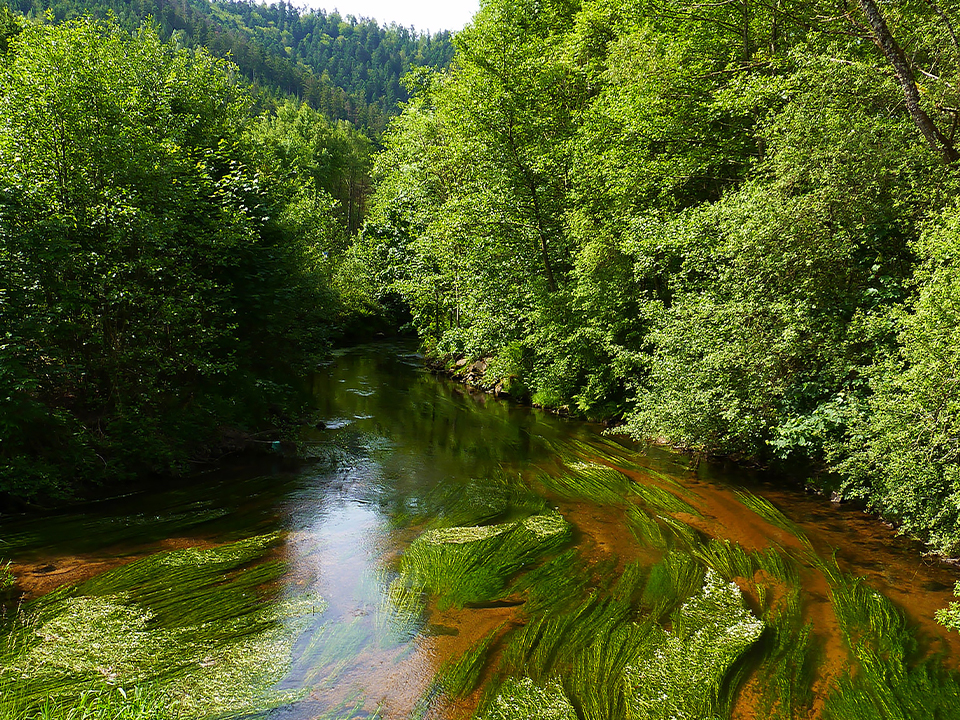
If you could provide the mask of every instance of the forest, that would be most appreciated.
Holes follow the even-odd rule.
[[[611,420],[635,438],[683,448],[699,456],[721,456],[787,473],[845,499],[856,499],[944,553],[960,545],[960,290],[957,152],[960,68],[955,7],[928,0],[883,3],[644,0],[491,0],[455,40],[456,54],[450,69],[417,75],[417,93],[387,132],[374,171],[376,182],[369,218],[349,255],[371,298],[408,305],[423,342],[440,358],[484,358],[486,386],[582,417]]]
[[[780,471],[871,508],[943,553],[960,545],[960,406],[957,385],[960,284],[956,130],[960,113],[960,52],[951,7],[923,2],[650,2],[491,0],[453,41],[328,13],[244,3],[160,6],[154,22],[130,31],[151,8],[130,5],[112,20],[66,19],[83,11],[71,5],[17,7],[30,17],[5,14],[0,146],[2,180],[2,483],[4,492],[25,498],[90,481],[180,470],[222,441],[225,427],[252,433],[297,419],[296,392],[286,378],[307,369],[334,339],[371,329],[416,330],[428,352],[441,360],[484,359],[482,384],[534,404],[609,423],[636,438]],[[235,49],[241,41],[381,112],[412,94],[381,137],[374,122],[349,122],[305,91],[274,83],[266,94]]]
[[[0,67],[0,478],[5,498],[55,498],[97,485],[182,473],[270,433],[271,440],[306,415],[301,379],[321,358],[346,318],[335,289],[332,262],[358,221],[371,141],[347,122],[328,119],[306,104],[290,98],[256,114],[253,94],[237,79],[235,66],[206,52],[162,42],[157,30],[147,25],[132,34],[113,22],[86,18],[50,24],[28,22],[4,10]]]
[[[101,19],[113,18],[124,29],[133,33],[142,25],[155,23],[161,39],[192,48],[206,48],[214,56],[232,61],[252,86],[263,105],[291,95],[303,101],[332,120],[348,120],[375,141],[409,95],[400,79],[414,67],[446,67],[454,53],[449,31],[430,34],[399,26],[381,26],[376,21],[333,12],[300,10],[283,1],[269,5],[250,2],[136,0],[2,0],[11,10],[30,19],[60,22],[89,15]]]

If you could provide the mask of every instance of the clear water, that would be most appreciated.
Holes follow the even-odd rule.
[[[920,556],[919,548],[858,510],[763,483],[741,471],[715,466],[687,467],[687,459],[662,450],[641,448],[601,434],[601,429],[477,393],[426,372],[421,359],[409,346],[382,344],[340,351],[314,378],[315,398],[326,428],[304,431],[301,458],[278,454],[240,466],[199,475],[160,490],[133,493],[42,518],[6,517],[0,523],[0,558],[9,559],[29,599],[94,578],[140,558],[190,547],[206,548],[278,531],[282,540],[268,558],[284,562],[284,575],[268,584],[262,602],[282,607],[309,602],[310,609],[279,615],[286,641],[250,646],[253,653],[277,653],[257,660],[272,672],[239,671],[216,681],[260,683],[258,700],[228,700],[208,717],[331,718],[469,717],[483,698],[482,689],[449,698],[432,685],[440,668],[492,633],[505,638],[485,661],[484,683],[493,678],[500,651],[529,619],[522,592],[508,591],[500,601],[447,607],[425,595],[409,609],[395,595],[401,556],[426,527],[444,526],[444,514],[490,477],[515,478],[548,511],[556,508],[571,525],[577,557],[594,569],[576,580],[585,593],[633,563],[647,568],[663,557],[663,549],[646,544],[630,531],[624,515],[634,501],[603,502],[603,494],[566,491],[552,480],[579,462],[621,467],[631,482],[661,488],[689,503],[691,510],[658,511],[694,531],[701,540],[726,539],[748,551],[771,549],[799,559],[803,617],[816,641],[815,669],[810,678],[812,697],[786,717],[822,717],[825,699],[857,663],[836,614],[830,579],[809,558],[836,559],[837,571],[860,577],[899,607],[923,653],[940,653],[944,667],[955,667],[960,643],[934,622],[934,612],[948,603],[958,571]],[[764,660],[759,650],[739,663],[745,668],[724,711],[736,717],[762,717]],[[796,526],[786,530],[745,506],[738,488],[773,502]],[[109,680],[119,684],[151,675],[147,671]],[[196,663],[198,674],[219,661],[213,656]],[[759,603],[744,586],[747,605],[760,614]]]

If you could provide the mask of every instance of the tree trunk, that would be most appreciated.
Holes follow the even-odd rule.
[[[906,106],[914,122],[924,136],[928,144],[933,150],[941,155],[945,163],[952,163],[960,159],[960,155],[952,143],[939,129],[920,104],[920,96],[915,77],[906,56],[892,35],[874,0],[858,0],[861,9],[875,36],[875,41],[894,69],[899,83],[903,91]]]

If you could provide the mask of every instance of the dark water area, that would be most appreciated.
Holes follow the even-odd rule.
[[[324,428],[304,430],[297,457],[277,455],[41,518],[9,517],[0,520],[0,559],[9,561],[27,601],[19,615],[10,607],[0,686],[25,707],[46,687],[65,696],[102,679],[110,685],[147,685],[177,700],[181,717],[346,718],[541,717],[838,718],[919,717],[917,708],[934,707],[926,717],[960,718],[956,672],[960,638],[936,623],[934,613],[948,604],[960,571],[921,554],[921,548],[862,512],[716,466],[689,467],[686,457],[602,435],[602,428],[509,403],[431,375],[410,345],[380,344],[341,350],[314,376],[314,393]],[[692,658],[710,673],[691,681],[682,662]],[[671,699],[654,706],[649,687]]]

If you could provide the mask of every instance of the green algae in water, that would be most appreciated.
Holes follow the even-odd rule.
[[[534,684],[533,680],[528,677],[518,679],[510,678],[500,686],[498,694],[483,714],[478,716],[478,720],[579,720],[575,710],[563,692],[562,686],[557,682],[548,682],[541,685]]]
[[[438,673],[437,682],[443,693],[450,697],[462,697],[468,695],[478,688],[480,681],[480,677],[494,642],[503,630],[503,625],[492,630],[488,635],[472,645],[460,658],[448,661]]]
[[[169,712],[193,718],[237,716],[292,701],[297,694],[272,692],[272,687],[289,669],[292,647],[303,618],[326,608],[320,597],[302,597],[280,602],[275,581],[283,570],[283,564],[264,560],[280,537],[267,535],[210,550],[190,549],[158,554],[111,571],[84,583],[52,593],[29,605],[6,627],[0,687],[7,716],[24,715],[53,700],[61,706],[76,705],[88,691],[100,692],[112,685],[121,687],[143,686],[168,698]]]
[[[824,716],[829,720],[909,720],[915,718],[932,718],[936,720],[954,720],[960,713],[960,673],[945,667],[940,657],[925,657],[918,647],[913,629],[907,622],[903,614],[890,600],[857,579],[841,574],[836,567],[825,566],[830,581],[835,610],[848,646],[857,664],[856,672],[842,678],[827,701]]]
[[[440,608],[493,600],[503,592],[510,577],[527,564],[568,542],[572,533],[571,527],[558,512],[530,517],[518,523],[487,526],[459,527],[429,530],[413,542],[401,559],[399,583],[411,588],[425,588],[437,595]]]
[[[673,632],[654,629],[652,641],[654,649],[625,668],[623,675],[626,692],[627,718],[642,720],[700,720],[717,717],[723,712],[719,702],[723,681],[732,665],[762,634],[765,625],[745,608],[738,588],[733,583],[726,583],[713,571],[708,570],[700,593],[689,599],[674,615]]]
[[[556,495],[573,500],[586,500],[600,504],[621,506],[632,493],[632,482],[628,476],[614,468],[604,465],[575,460],[567,462],[567,472],[560,474],[542,473],[536,477],[537,482]]]

